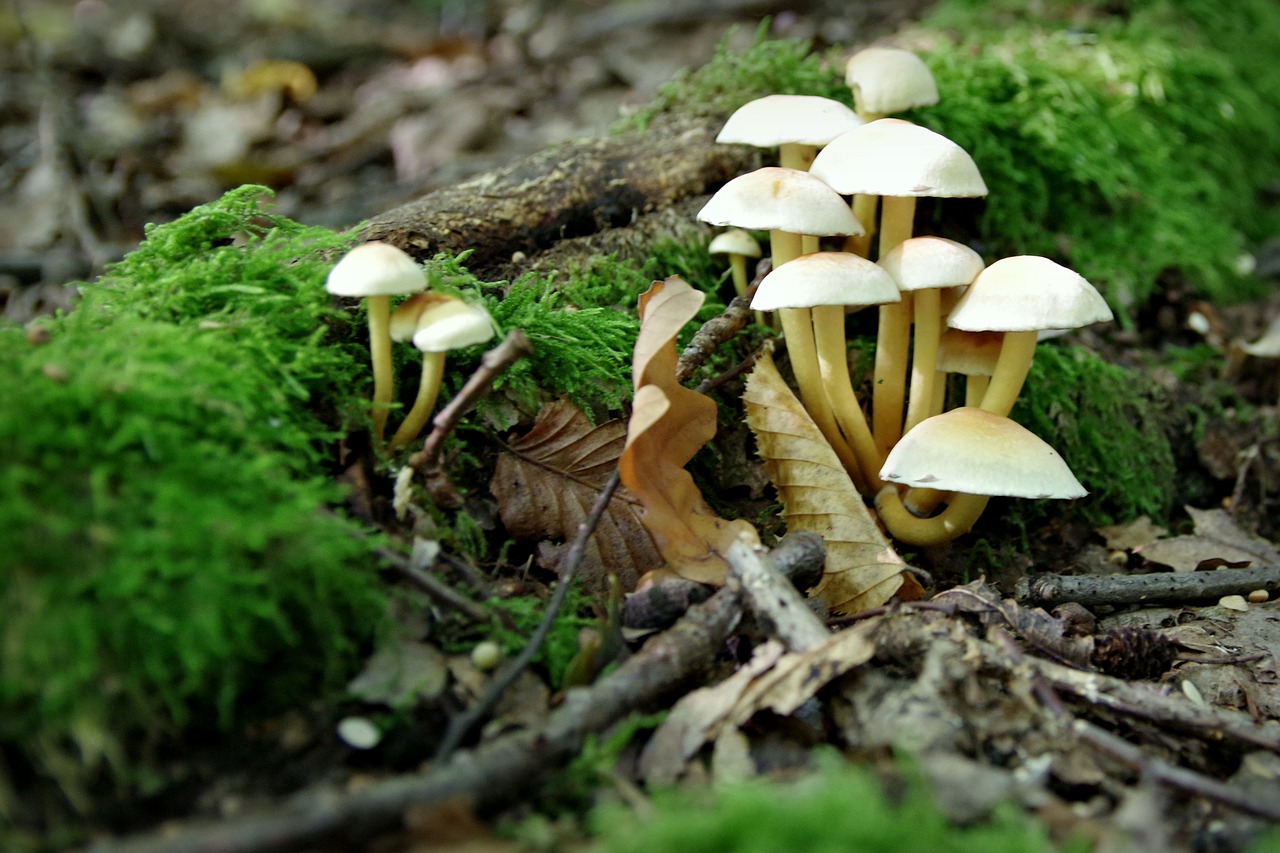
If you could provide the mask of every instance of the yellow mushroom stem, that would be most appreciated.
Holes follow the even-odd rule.
[[[848,368],[847,347],[844,330],[845,318],[844,305],[829,305],[812,308],[812,319],[817,356],[822,383],[839,428],[852,450],[857,463],[854,468],[846,467],[858,490],[866,495],[874,495],[882,485],[877,476],[884,461],[875,444],[873,437],[853,388]]]
[[[391,439],[391,447],[398,447],[413,441],[420,434],[432,415],[441,385],[447,353],[442,352],[424,352],[421,376],[417,395],[414,404]]]
[[[922,518],[913,514],[904,506],[896,485],[888,484],[877,494],[876,507],[878,514],[893,538],[905,543],[922,547],[943,544],[969,531],[981,516],[989,501],[990,496],[961,493],[953,493],[943,512],[928,518]]]
[[[903,429],[904,433],[934,413],[937,353],[942,330],[940,299],[940,291],[935,288],[913,291],[912,298],[914,316],[913,347],[910,384],[907,400],[907,412]]]
[[[1037,341],[1037,331],[1005,332],[997,361],[982,399],[981,408],[1002,416],[1008,416],[1022,388],[1032,362]]]
[[[389,330],[390,306],[390,295],[367,296],[367,312],[371,361],[374,385],[371,417],[375,444],[382,445],[390,405],[394,396],[394,379],[392,361],[391,340]]]
[[[851,204],[851,208],[855,218],[865,227],[865,232],[861,235],[852,235],[846,238],[845,251],[867,258],[870,258],[870,249],[876,233],[876,215],[879,199],[877,195],[854,194]]]
[[[847,469],[852,471],[858,468],[857,457],[842,435],[824,389],[816,348],[810,308],[781,308],[776,312],[780,320],[790,362],[797,383],[802,404]],[[771,229],[770,236],[771,261],[774,269],[802,254],[801,235]]]
[[[872,417],[872,427],[877,447],[885,457],[901,436],[911,325],[911,299],[904,292],[902,302],[880,305],[874,373]],[[884,257],[889,250],[912,236],[913,223],[916,201],[914,197],[884,196],[882,200],[880,227],[879,257]]]
[[[817,153],[817,146],[799,143],[784,143],[779,146],[779,166],[802,171],[808,171]]]
[[[746,292],[748,281],[746,271],[746,256],[735,252],[730,252],[729,259],[732,279],[736,294],[740,296]]]

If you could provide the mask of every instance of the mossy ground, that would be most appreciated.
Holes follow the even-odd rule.
[[[0,408],[0,547],[6,580],[0,596],[0,773],[0,827],[14,816],[15,788],[37,777],[54,777],[74,799],[105,765],[127,781],[146,745],[193,727],[216,728],[339,687],[384,624],[385,596],[369,541],[335,508],[344,497],[334,483],[342,442],[366,426],[367,359],[359,313],[337,309],[321,287],[328,266],[355,239],[269,214],[260,188],[247,187],[150,232],[142,247],[84,291],[76,311],[42,324],[49,341],[35,344],[19,329],[0,329],[0,397],[19,403]],[[1276,227],[1277,214],[1254,189],[1280,177],[1280,114],[1261,94],[1280,91],[1280,6],[1261,0],[1223,6],[1205,1],[1040,5],[1057,21],[1048,35],[1011,3],[992,9],[954,0],[940,5],[924,31],[944,101],[911,117],[965,145],[979,163],[993,194],[963,226],[990,254],[1043,253],[1065,261],[1092,279],[1126,318],[1152,294],[1160,271],[1176,266],[1192,289],[1217,300],[1244,298],[1259,286],[1237,269],[1239,255]],[[501,328],[524,328],[536,353],[501,379],[495,395],[459,432],[458,448],[473,447],[483,424],[511,427],[547,397],[567,396],[597,415],[619,409],[628,395],[634,299],[652,279],[674,274],[720,294],[703,309],[708,317],[723,304],[723,276],[698,247],[666,245],[638,265],[605,258],[584,268],[502,284],[476,281],[461,258],[439,257],[427,265],[436,282],[487,304]],[[1172,456],[1132,375],[1080,350],[1043,349],[1017,417],[1054,443],[1090,490],[1089,523],[1165,513],[1177,502]],[[744,55],[722,51],[710,65],[667,87],[652,109],[723,114],[752,97],[782,90],[849,99],[832,58],[790,41],[763,41]],[[457,389],[481,351],[451,355],[447,391]],[[481,454],[459,453],[464,483],[483,483]],[[402,390],[417,381],[414,355],[402,348],[397,355]],[[499,553],[479,528],[467,528],[477,554]]]

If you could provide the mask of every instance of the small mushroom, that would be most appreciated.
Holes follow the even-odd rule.
[[[745,293],[749,282],[746,266],[746,258],[761,258],[761,249],[755,238],[747,231],[740,229],[730,229],[713,238],[708,247],[708,252],[713,255],[728,254],[735,291],[739,296]]]
[[[879,476],[888,483],[877,495],[876,509],[893,537],[910,544],[922,546],[939,545],[969,531],[983,512],[991,496],[1073,499],[1088,494],[1055,450],[1033,433],[1010,419],[978,408],[963,407],[926,419],[905,435],[889,454]],[[897,485],[953,492],[941,513],[928,518],[916,517],[904,505]]]
[[[493,337],[496,331],[492,318],[482,306],[470,304],[458,298],[435,293],[423,293],[404,301],[392,319],[392,336],[399,341],[411,340],[423,354],[422,372],[415,402],[389,443],[394,448],[409,443],[419,435],[431,416],[440,389],[447,351],[485,342]]]
[[[407,253],[389,243],[367,242],[347,253],[329,272],[325,290],[336,295],[366,299],[371,359],[374,384],[372,418],[373,432],[377,443],[381,444],[394,391],[394,384],[389,329],[391,296],[419,292],[426,288],[426,280],[421,268]]]

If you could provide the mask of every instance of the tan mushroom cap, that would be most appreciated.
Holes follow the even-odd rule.
[[[388,296],[422,291],[426,286],[426,280],[422,270],[414,259],[402,250],[388,243],[373,241],[358,246],[342,257],[329,272],[326,282],[326,290],[336,295],[351,297]]]
[[[1067,499],[1083,497],[1087,492],[1055,450],[1024,427],[1009,419],[974,407],[962,407],[924,420],[904,435],[888,455],[880,474],[882,480],[918,488],[928,488],[977,495]]]
[[[853,93],[860,113],[883,115],[937,103],[939,95],[933,76],[923,61],[916,54],[903,49],[887,47],[870,47],[855,53],[846,63],[845,78]]]
[[[732,229],[721,233],[712,239],[708,246],[708,253],[713,254],[734,254],[758,258],[762,254],[760,246],[756,239],[747,231],[740,229]]]
[[[717,143],[738,143],[761,147],[772,147],[787,144],[822,146],[846,131],[864,123],[855,112],[843,103],[824,97],[809,95],[775,94],[756,99],[739,107],[727,120],[716,138]]]
[[[940,335],[936,364],[938,370],[970,376],[991,376],[998,359],[1003,339],[1003,332],[974,332],[948,328]]]
[[[895,246],[877,262],[894,278],[901,290],[906,291],[967,285],[984,269],[984,262],[976,251],[956,241],[934,236],[920,236],[910,238]]]
[[[819,151],[809,171],[840,193],[906,197],[968,197],[985,196],[988,190],[975,163],[967,152],[948,138],[931,130],[900,119],[881,118],[842,134]]]
[[[861,234],[863,230],[843,198],[827,184],[807,172],[779,167],[765,167],[729,180],[696,215],[698,219],[716,225],[762,230],[775,230],[819,236]]]
[[[977,276],[948,316],[947,326],[970,331],[997,331],[1010,332],[1055,329],[1070,329],[1113,319],[1112,311],[1097,290],[1078,273],[1042,256],[1013,256],[993,262]]]
[[[763,278],[750,305],[754,310],[776,310],[782,308],[808,308],[825,305],[869,305],[900,301],[900,293],[892,278],[880,267],[864,258],[845,252],[818,252],[801,256],[778,267]]]

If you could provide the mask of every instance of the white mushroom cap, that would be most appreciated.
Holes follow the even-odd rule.
[[[947,326],[972,331],[1025,331],[1051,329],[1070,329],[1113,319],[1111,310],[1096,289],[1078,273],[1047,258],[1036,256],[1014,256],[1001,259],[988,266],[977,276],[948,316]]]
[[[777,230],[810,235],[855,235],[864,233],[863,228],[853,215],[847,202],[831,187],[807,172],[779,167],[765,167],[729,180],[696,215],[698,219],[716,225],[762,230]]]
[[[419,326],[419,321],[424,312],[433,307],[438,307],[450,303],[465,306],[464,302],[453,296],[434,291],[428,290],[410,296],[398,305],[391,313],[388,327],[389,335],[393,341],[402,343],[411,341]]]
[[[771,147],[787,144],[822,146],[841,134],[864,123],[854,111],[844,104],[828,98],[810,95],[773,94],[753,100],[739,107],[727,120],[716,138],[717,143],[738,143],[761,147]]]
[[[846,62],[845,81],[851,88],[860,113],[883,115],[937,103],[940,97],[933,76],[923,61],[912,52],[898,48],[882,47],[870,47],[856,53]]]
[[[895,246],[877,262],[894,278],[901,290],[907,291],[968,285],[984,269],[984,262],[976,251],[956,241],[934,236],[920,236],[910,238]]]
[[[880,473],[880,479],[917,488],[927,488],[981,495],[1033,498],[1077,498],[1088,494],[1055,450],[1024,427],[1005,417],[974,407],[961,407],[924,420],[909,431],[891,450]]]
[[[426,279],[422,270],[414,259],[402,250],[390,244],[374,241],[358,246],[342,257],[328,273],[325,290],[338,296],[358,297],[396,295],[422,291],[426,286]]]
[[[961,147],[944,136],[928,129],[900,119],[882,118],[863,125],[837,137],[817,154],[809,171],[840,193],[908,197],[966,197],[985,196],[988,190],[974,161]]]
[[[713,254],[734,254],[751,257],[760,257],[762,253],[759,243],[749,232],[741,229],[732,229],[721,233],[712,239],[708,247],[708,253]]]
[[[482,343],[491,339],[496,333],[494,322],[486,309],[479,305],[475,305],[458,300],[451,300],[446,303],[426,309],[419,319],[418,328],[412,339],[415,347],[424,352],[442,352]]]
[[[774,310],[782,308],[806,308],[824,305],[869,305],[900,301],[900,293],[891,276],[881,268],[865,258],[846,252],[818,252],[800,256],[779,266],[763,278],[750,305],[754,310]]]

